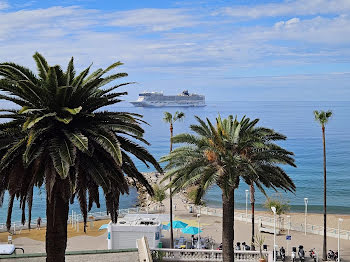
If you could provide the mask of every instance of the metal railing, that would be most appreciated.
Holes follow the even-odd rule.
[[[294,231],[305,232],[305,225],[302,223],[287,222],[282,218],[280,223],[277,222],[277,228],[283,230],[287,230],[289,229]],[[195,213],[201,213],[207,215],[213,216],[222,217],[222,210],[214,208],[206,207],[192,206],[192,211]],[[274,217],[255,215],[255,223],[264,226],[268,226],[273,227],[274,223]],[[307,224],[306,232],[318,235],[323,235],[323,226]],[[234,219],[240,221],[247,221],[249,224],[251,221],[251,214],[248,214],[247,219],[246,217],[246,213],[237,211],[238,212],[234,212]],[[338,238],[338,229],[336,228],[327,227],[327,236],[329,237]],[[339,232],[341,239],[350,240],[350,231],[341,229]],[[190,204],[188,208],[190,211]]]
[[[153,208],[135,207],[136,208],[119,209],[118,213],[121,217],[126,214],[145,214],[158,212],[158,210]],[[22,221],[15,221],[11,223],[11,224],[10,232],[14,233],[12,234],[21,233],[21,230],[29,228],[28,227],[28,222],[26,222],[23,226],[21,222]],[[88,216],[88,222],[92,216],[94,221],[95,220],[109,219],[110,216],[107,213],[107,211],[100,211],[96,212],[89,212],[87,218]],[[74,213],[74,217],[70,214],[68,217],[68,223],[72,225],[72,221],[77,222],[83,222],[83,218],[82,214]],[[0,232],[7,232],[6,223],[0,223]],[[41,225],[41,227],[46,227],[47,222],[47,218],[42,218]],[[36,220],[31,220],[31,228],[34,229],[36,228]]]
[[[192,205],[188,205],[187,207],[190,211],[190,207],[192,207],[192,212],[197,213],[201,213],[207,215],[213,216],[222,217],[222,210],[214,208],[207,207],[203,207]],[[119,209],[119,216],[122,216],[126,214],[151,213],[156,213],[160,210],[156,207],[151,208],[145,207],[134,207],[136,208]],[[295,223],[291,222],[289,223],[283,219],[282,219],[281,223],[277,223],[278,228],[285,230],[289,229],[294,231],[305,232],[305,225],[302,223]],[[255,215],[255,223],[264,226],[268,226],[273,227],[274,221],[274,217]],[[28,223],[26,222],[23,226],[20,221],[16,221],[11,223],[11,227],[10,232],[16,233],[20,233],[22,229],[28,229]],[[106,211],[99,211],[97,212],[88,212],[88,221],[91,216],[96,220],[108,219],[109,217]],[[316,225],[307,224],[306,232],[318,235],[323,235],[323,227]],[[250,213],[246,219],[246,214],[243,212],[234,212],[234,219],[240,221],[244,221],[248,220],[249,224],[251,221],[251,215]],[[338,238],[338,229],[334,228],[327,227],[327,236],[331,237]],[[77,222],[83,222],[83,216],[76,213],[74,218],[70,214],[67,222],[72,223],[73,219]],[[350,231],[346,230],[340,230],[340,239],[350,240]],[[4,232],[7,231],[5,223],[0,223],[0,232]],[[47,222],[46,218],[42,218],[41,226],[45,227]],[[36,220],[31,221],[32,228],[36,228]]]

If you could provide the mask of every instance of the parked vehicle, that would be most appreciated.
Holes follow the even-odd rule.
[[[315,252],[315,248],[314,248],[310,250],[309,253],[310,257],[316,262],[317,260],[317,253]]]
[[[328,260],[332,260],[337,261],[338,259],[338,252],[334,252],[333,250],[329,250],[328,255],[327,253],[327,258]]]
[[[305,260],[305,252],[302,245],[299,246],[298,254],[300,261],[300,262],[304,262]]]

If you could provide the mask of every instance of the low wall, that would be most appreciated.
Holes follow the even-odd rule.
[[[65,261],[68,262],[95,262],[99,261],[110,262],[114,261],[125,262],[131,262],[138,261],[138,256],[137,249],[126,249],[124,250],[103,250],[81,251],[76,251],[66,252],[66,256]],[[4,255],[0,256],[1,262],[46,262],[46,253],[37,253],[35,254],[26,254],[8,255]]]

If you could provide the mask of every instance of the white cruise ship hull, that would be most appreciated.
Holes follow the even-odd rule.
[[[170,103],[152,102],[142,102],[136,101],[134,102],[129,102],[132,104],[136,107],[205,107],[206,105],[207,104],[185,103]]]
[[[176,95],[163,95],[163,93],[155,92],[146,92],[140,93],[137,101],[131,102],[134,106],[139,107],[205,107],[205,96],[196,94],[191,94],[186,90],[181,93],[182,94]]]

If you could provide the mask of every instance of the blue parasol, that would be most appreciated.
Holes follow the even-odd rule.
[[[173,228],[185,228],[188,224],[181,221],[175,220],[177,221],[173,221]],[[170,223],[168,225],[170,228]]]
[[[99,231],[105,229],[109,228],[108,227],[108,224],[103,224],[99,229]]]
[[[194,227],[190,226],[182,229],[182,233],[187,234],[195,235],[198,234],[198,227]],[[202,230],[199,230],[199,232],[202,232]]]

